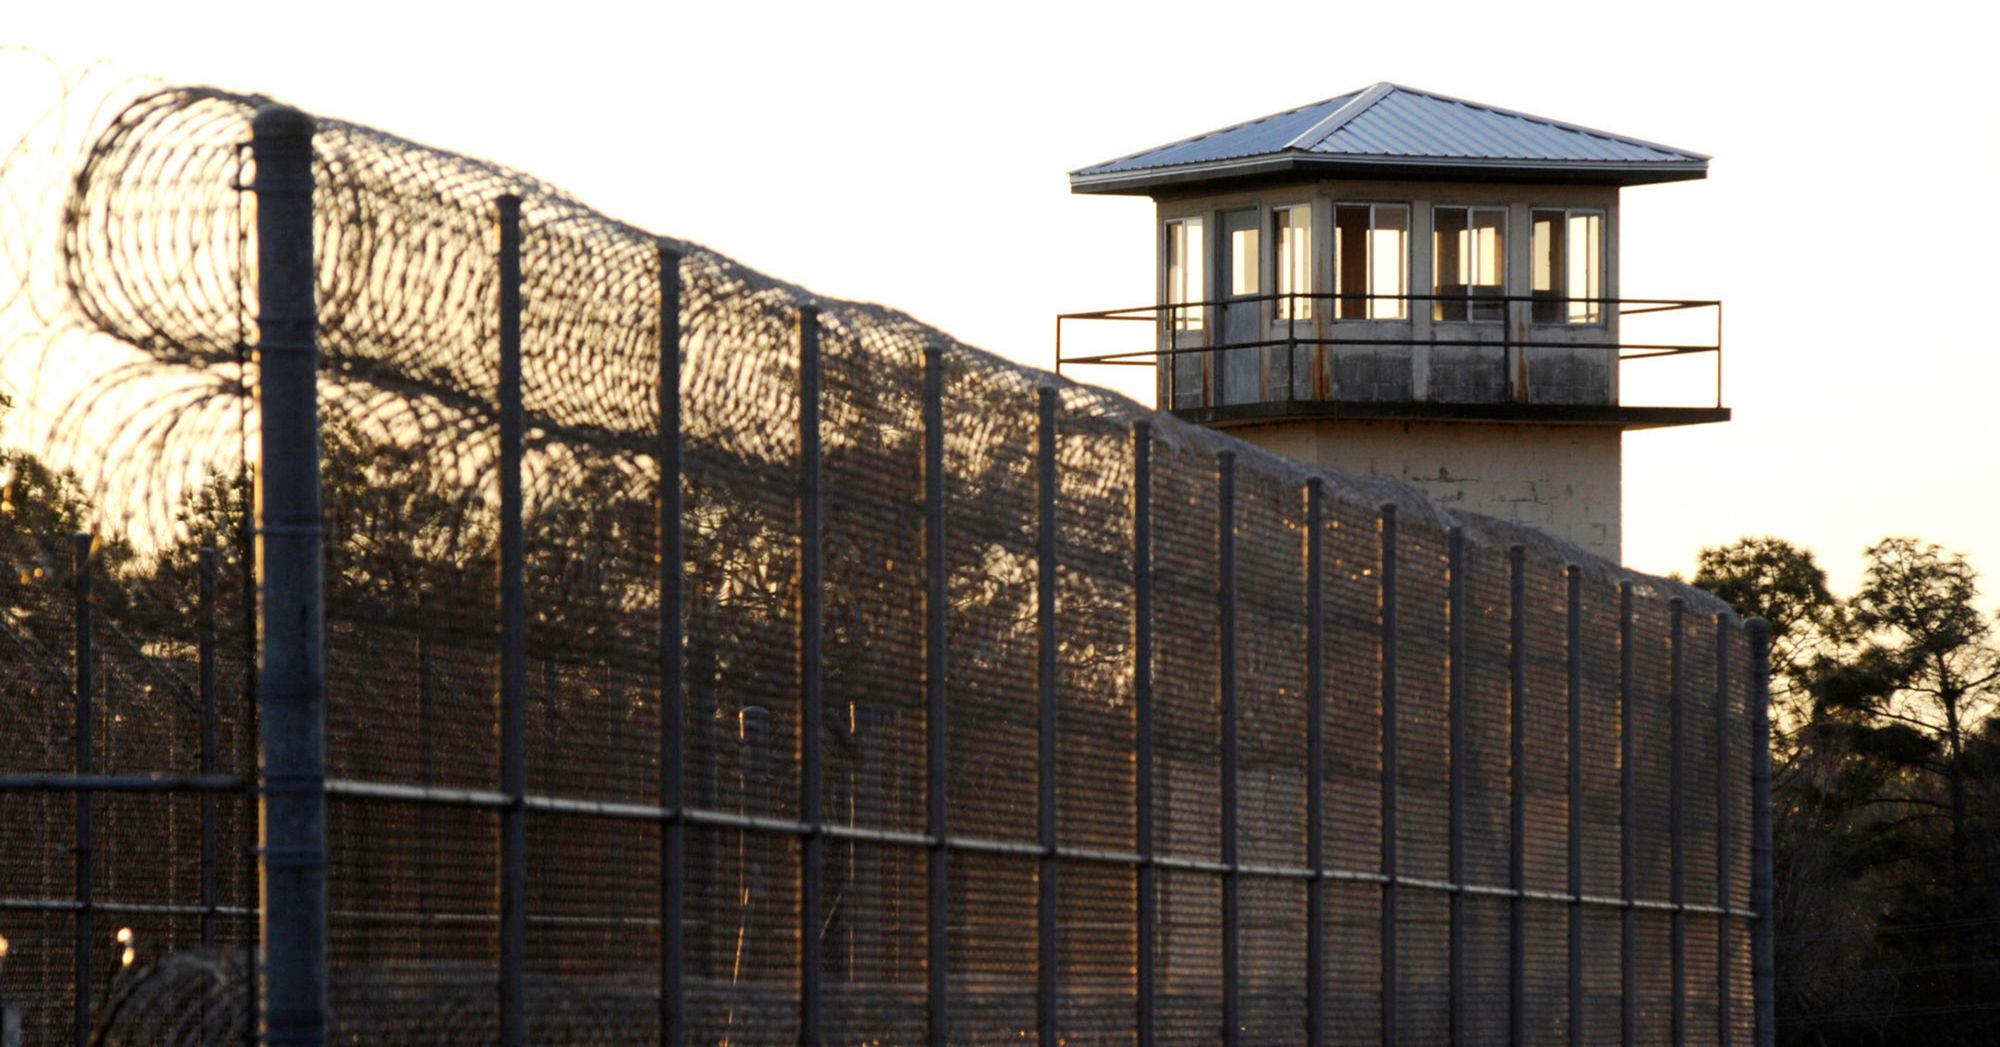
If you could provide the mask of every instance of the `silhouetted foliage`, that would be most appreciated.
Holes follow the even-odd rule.
[[[1859,591],[1845,600],[1831,594],[1813,554],[1779,538],[1759,537],[1702,552],[1697,580],[1747,614],[1763,614],[1774,624],[1775,820],[1780,1040],[1795,1044],[1991,1043],[2000,1005],[2000,852],[1994,833],[2000,810],[2000,658],[1989,617],[1978,608],[1977,574],[1960,554],[1911,538],[1888,538],[1864,550],[1866,567]]]

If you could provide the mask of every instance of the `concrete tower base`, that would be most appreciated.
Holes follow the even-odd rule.
[[[1299,421],[1231,426],[1230,434],[1279,454],[1351,473],[1387,476],[1407,480],[1449,509],[1461,509],[1534,526],[1615,562],[1621,562],[1622,432],[1619,426],[1313,419]]]

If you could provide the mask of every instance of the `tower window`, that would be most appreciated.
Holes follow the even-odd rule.
[[[1547,324],[1585,324],[1602,322],[1603,268],[1602,232],[1604,216],[1600,211],[1536,209],[1531,212],[1531,253],[1533,261],[1533,322]]]
[[[1204,273],[1204,248],[1203,223],[1200,218],[1174,219],[1167,223],[1168,259],[1167,302],[1169,306],[1169,327],[1177,331],[1199,331],[1203,327]]]
[[[1311,212],[1307,204],[1272,208],[1272,238],[1276,279],[1276,316],[1278,320],[1310,319],[1313,315],[1313,278]]]
[[[1409,206],[1398,204],[1340,204],[1336,206],[1335,251],[1336,293],[1339,319],[1401,320],[1407,318],[1407,290]]]
[[[1435,295],[1435,317],[1440,321],[1500,322],[1505,318],[1506,255],[1505,244],[1506,209],[1502,208],[1440,206],[1434,212]]]

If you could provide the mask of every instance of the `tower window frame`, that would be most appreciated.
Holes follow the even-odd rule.
[[[1503,205],[1441,204],[1433,206],[1432,227],[1434,321],[1444,323],[1503,323],[1507,317],[1509,208]],[[1448,264],[1463,279],[1446,280]],[[1447,222],[1447,215],[1458,215],[1456,221]]]
[[[1531,206],[1530,211],[1530,271],[1531,322],[1544,325],[1597,325],[1605,322],[1604,296],[1608,254],[1605,247],[1606,210],[1594,207]],[[1583,246],[1579,257],[1577,246],[1580,239]]]
[[[1168,330],[1175,332],[1201,332],[1205,326],[1207,249],[1205,216],[1196,215],[1165,220],[1167,264],[1166,304],[1168,308]]]
[[[1337,201],[1333,208],[1333,265],[1336,320],[1402,321],[1409,319],[1411,204],[1399,202]],[[1384,266],[1380,257],[1389,243],[1393,243],[1394,263]],[[1354,254],[1358,243],[1359,257]]]
[[[1270,206],[1268,225],[1271,244],[1271,271],[1273,275],[1273,321],[1279,323],[1295,320],[1311,320],[1315,314],[1314,295],[1316,290],[1312,203],[1302,202]]]

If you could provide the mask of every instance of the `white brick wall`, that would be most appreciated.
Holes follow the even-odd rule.
[[[1464,509],[1533,526],[1559,536],[1615,562],[1621,562],[1621,430],[1611,426],[1321,420],[1230,428],[1231,434],[1280,454],[1347,472],[1391,476],[1410,481],[1448,509]]]

